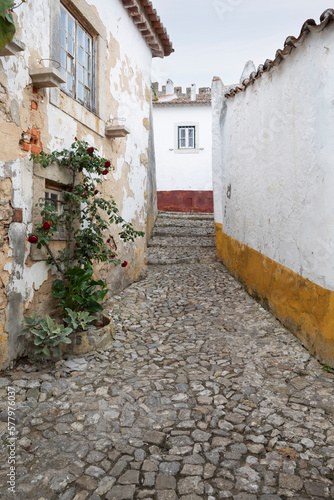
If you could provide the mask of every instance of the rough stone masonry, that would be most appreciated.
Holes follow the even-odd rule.
[[[174,226],[179,233],[178,262],[167,265],[168,255],[175,260],[174,244],[165,242],[164,265],[152,265],[147,279],[132,285],[109,302],[109,311],[116,324],[117,334],[106,351],[58,362],[54,369],[34,371],[37,367],[20,364],[16,370],[5,372],[1,379],[1,466],[0,487],[2,500],[35,500],[121,500],[132,499],[155,500],[214,500],[223,498],[241,500],[315,499],[334,498],[334,475],[333,374],[324,371],[293,335],[250,297],[220,263],[214,262],[214,248],[206,247],[207,263],[197,263],[190,250],[199,251],[190,235],[194,228],[197,235],[213,222],[193,219],[189,221],[175,217],[159,221],[156,232],[166,232],[171,242]],[[7,491],[7,416],[6,389],[8,385],[15,388],[17,405],[16,414],[16,496]]]

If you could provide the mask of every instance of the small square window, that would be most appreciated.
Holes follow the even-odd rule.
[[[179,126],[178,129],[178,149],[195,149],[196,146],[195,141],[196,138],[195,133],[195,126]]]
[[[45,206],[54,206],[54,211],[60,216],[63,212],[63,199],[62,192],[54,189],[46,188],[45,195]],[[55,228],[53,227],[52,229],[55,234],[55,238],[65,238],[65,232],[64,227],[59,227]]]

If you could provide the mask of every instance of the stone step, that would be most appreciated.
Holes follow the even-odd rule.
[[[173,220],[177,219],[186,220],[205,221],[203,220],[210,221],[214,221],[214,214],[204,213],[195,213],[173,212],[159,212],[158,215],[158,220],[163,220],[168,219]]]
[[[214,236],[159,236],[154,236],[148,244],[148,247],[153,247],[157,246],[166,248],[167,247],[206,247],[215,248],[216,244]]]
[[[148,244],[147,257],[148,264],[152,266],[159,265],[191,264],[196,263],[211,263],[216,262],[216,246],[213,214],[206,214],[170,212],[159,212],[152,235],[152,238]]]
[[[202,236],[207,237],[205,236],[215,237],[215,232],[214,227],[196,227],[180,225],[181,226],[176,226],[156,226],[153,231],[153,237],[164,236],[168,237],[175,236],[184,236],[191,237]]]
[[[162,218],[158,218],[155,223],[155,227],[186,227],[203,228],[201,227],[208,228],[214,228],[214,221],[212,220],[198,220],[190,219],[192,220],[184,219],[174,219]]]

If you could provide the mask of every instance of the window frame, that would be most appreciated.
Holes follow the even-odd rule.
[[[61,39],[61,32],[62,28],[61,21],[61,8],[74,20],[74,55],[73,59],[74,63],[73,74],[73,82],[75,90],[74,94],[67,89],[66,84],[61,85],[60,90],[73,99],[78,102],[88,110],[96,114],[97,113],[96,92],[96,55],[97,45],[96,41],[97,37],[97,33],[88,27],[84,20],[71,6],[66,0],[62,0],[60,3],[59,34],[59,64],[61,64],[61,52],[62,48]],[[89,105],[78,97],[78,66],[79,62],[78,57],[78,27],[80,27],[82,31],[90,37],[91,41],[91,80],[90,101]],[[64,73],[61,71],[62,65],[59,69],[61,72],[67,79],[68,72]],[[68,53],[66,49],[66,60]]]
[[[196,149],[196,127],[193,125],[180,125],[182,126],[178,126],[178,149]],[[183,130],[185,131],[185,136],[184,138],[185,144],[183,147],[180,142],[184,139],[180,136]],[[192,138],[193,146],[190,146],[190,131],[193,131],[193,136]]]
[[[46,180],[45,185],[44,197],[45,199],[45,204],[48,202],[53,203],[56,207],[55,203],[59,208],[58,213],[60,216],[63,212],[63,203],[64,205],[63,194],[67,188],[61,185],[50,185]],[[66,234],[64,228],[65,227],[61,227],[54,231],[54,235],[53,240],[62,241],[66,240]],[[50,195],[57,195],[58,199],[57,200],[46,197],[47,193],[50,193]]]
[[[199,123],[195,122],[187,121],[182,121],[174,124],[174,154],[199,154],[199,143],[200,139],[199,134]],[[183,148],[180,144],[180,132],[182,129],[190,131],[190,129],[194,130],[194,146],[189,148],[189,132],[186,132],[185,142],[185,146]]]

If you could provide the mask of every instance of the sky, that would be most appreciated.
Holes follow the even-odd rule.
[[[171,39],[175,52],[164,59],[153,58],[152,81],[159,81],[160,85],[165,84],[167,79],[171,78],[175,86],[189,87],[194,82],[199,87],[211,87],[212,77],[218,75],[226,85],[238,83],[246,62],[250,60],[254,61],[256,67],[267,59],[273,59],[278,48],[282,49],[286,38],[291,35],[298,37],[304,22],[308,19],[314,19],[318,25],[320,16],[327,8],[334,8],[328,0],[151,0]]]

